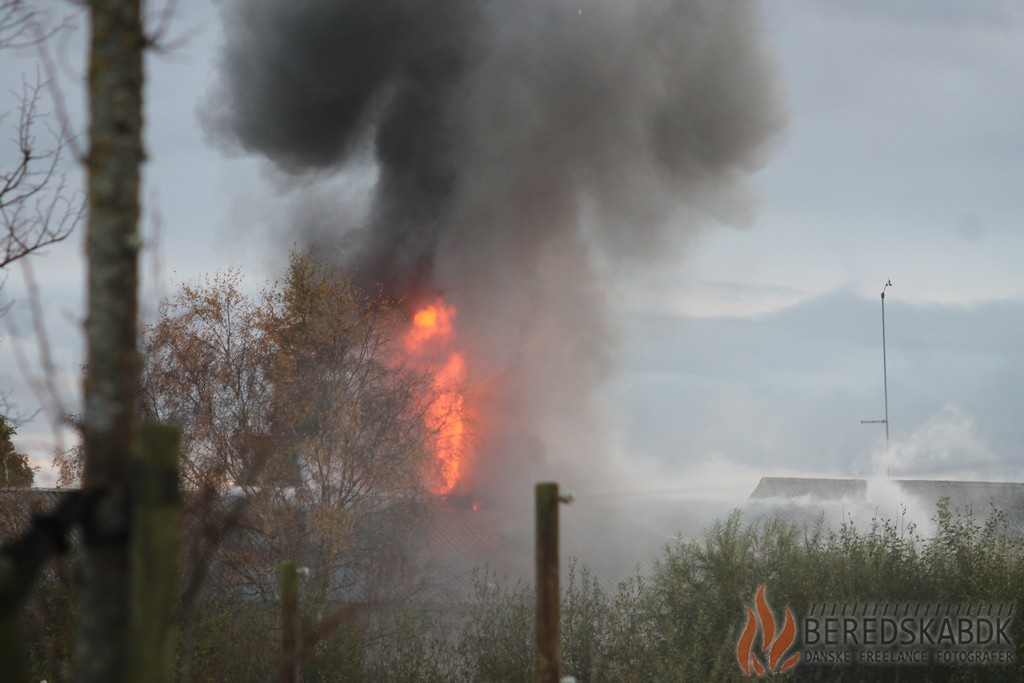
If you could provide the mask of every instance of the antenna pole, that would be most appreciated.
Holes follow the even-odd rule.
[[[886,347],[885,320],[885,289],[892,285],[891,280],[888,280],[881,293],[882,332],[883,352],[883,379],[884,395],[886,439],[886,450],[889,451],[890,436],[887,387],[887,370]]]
[[[882,331],[883,361],[883,377],[885,418],[881,420],[861,420],[861,424],[877,424],[881,423],[885,424],[886,436],[886,451],[888,454],[890,443],[890,433],[889,424],[888,401],[887,376],[886,342],[885,325],[885,290],[892,285],[891,280],[887,280],[881,293]]]

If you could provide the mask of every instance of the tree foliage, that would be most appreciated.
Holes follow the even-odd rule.
[[[379,600],[385,585],[393,590],[392,573],[401,571],[426,500],[425,482],[429,458],[423,414],[431,389],[423,376],[404,364],[398,346],[405,317],[386,299],[364,295],[338,270],[301,255],[294,256],[283,285],[264,296],[267,314],[264,334],[271,347],[269,377],[273,395],[268,426],[277,460],[267,472],[283,478],[288,494],[270,477],[263,477],[275,495],[271,502],[275,510],[289,508],[302,511],[307,543],[273,549],[315,569],[320,576],[313,581],[326,600]]]
[[[745,608],[761,583],[769,583],[774,607],[788,604],[797,615],[805,614],[810,602],[834,601],[965,602],[990,601],[1021,603],[1024,598],[1024,546],[1007,535],[1006,516],[996,511],[983,520],[944,501],[937,507],[935,535],[921,537],[914,526],[877,519],[865,530],[848,523],[831,530],[819,523],[806,529],[778,519],[745,520],[739,511],[709,527],[701,540],[680,539],[666,548],[647,574],[639,572],[609,592],[589,570],[570,560],[562,598],[562,672],[583,683],[664,683],[747,680],[737,664],[736,649]],[[481,569],[463,599],[442,608],[411,605],[387,618],[386,639],[367,643],[367,624],[354,625],[354,632],[324,643],[316,664],[307,670],[309,680],[441,683],[532,681],[534,604],[533,588]],[[1024,667],[1024,625],[1015,620],[1012,633],[1017,663],[987,666],[798,666],[785,674],[792,681],[888,681],[942,683],[977,681],[1019,681]],[[222,668],[223,680],[247,680]],[[256,615],[250,602],[247,619]]]
[[[587,569],[570,560],[562,597],[562,672],[583,683],[664,683],[749,680],[737,665],[736,650],[745,608],[762,582],[770,585],[773,606],[788,604],[797,615],[805,614],[810,602],[876,601],[965,603],[987,601],[1020,604],[1024,597],[1024,547],[1007,534],[1006,516],[995,510],[982,521],[970,511],[958,511],[942,500],[936,510],[936,534],[924,538],[912,526],[878,519],[866,530],[849,523],[830,530],[819,524],[806,529],[774,518],[745,522],[739,511],[708,528],[702,540],[677,540],[656,559],[649,576],[639,572],[608,593]],[[486,572],[476,575],[472,592],[443,621],[430,612],[412,610],[401,620],[381,658],[367,662],[363,681],[530,681],[532,675],[533,591]],[[1011,630],[1016,664],[969,666],[800,665],[785,674],[790,681],[885,681],[918,682],[1019,681],[1024,670],[1024,625],[1015,619]],[[401,678],[390,677],[388,671],[403,671]]]
[[[994,509],[984,520],[943,500],[937,507],[935,535],[919,536],[915,526],[878,518],[865,530],[848,522],[833,530],[818,524],[806,529],[775,518],[745,522],[739,511],[706,530],[703,540],[677,540],[656,560],[650,577],[640,574],[620,584],[609,596],[587,570],[571,564],[562,604],[563,672],[582,682],[687,682],[748,680],[737,665],[736,652],[745,606],[750,604],[759,584],[770,585],[773,606],[788,604],[797,615],[805,614],[811,602],[867,602],[976,603],[982,601],[1021,604],[1024,599],[1024,544],[1008,535],[1007,516]],[[465,647],[465,638],[481,627],[453,631],[446,645],[448,681],[529,680],[529,663],[521,663],[520,639],[528,624],[510,630],[499,627],[531,604],[515,587],[490,588],[483,600],[479,594],[466,605],[469,625],[484,620],[494,632],[509,632],[505,638]],[[1011,632],[1016,663],[985,666],[886,666],[880,665],[798,666],[786,675],[796,681],[919,681],[924,682],[1019,681],[1024,670],[1024,623],[1014,619]],[[486,657],[492,666],[510,667],[499,678],[478,677],[480,657]],[[503,665],[492,662],[496,653]]]
[[[181,425],[183,432],[183,485],[194,489],[209,486],[221,490],[235,483],[247,484],[266,458],[263,437],[267,437],[271,394],[267,372],[271,354],[263,331],[268,313],[242,291],[242,276],[234,270],[206,278],[198,284],[185,285],[172,298],[162,303],[158,322],[146,329],[144,349],[145,360],[142,394],[143,411],[150,419]]]
[[[12,438],[16,433],[16,429],[5,416],[0,416],[0,488],[26,488],[32,486],[37,468],[31,466],[28,456],[18,451],[13,443]]]
[[[183,478],[190,507],[186,565],[193,573],[186,591],[199,595],[192,624],[192,648],[185,658],[190,670],[200,671],[214,664],[203,656],[200,633],[234,601],[275,600],[274,565],[285,557],[311,569],[303,588],[327,617],[354,604],[379,605],[416,589],[409,575],[419,531],[429,518],[425,484],[429,460],[423,412],[431,399],[431,385],[403,360],[399,345],[405,317],[390,301],[360,292],[342,272],[305,254],[294,254],[282,281],[250,294],[239,272],[230,271],[184,286],[161,306],[159,318],[145,333],[142,407],[148,418],[183,427]],[[274,620],[270,620],[255,638],[272,638]],[[239,613],[253,613],[254,624],[261,623],[251,605]]]
[[[820,524],[805,528],[774,519],[747,521],[738,512],[709,527],[701,540],[680,539],[667,547],[646,572],[639,571],[610,591],[587,568],[570,559],[562,597],[562,671],[583,683],[664,683],[746,680],[735,661],[744,610],[760,583],[770,584],[772,606],[789,605],[799,617],[812,601],[1024,602],[1024,547],[1007,533],[1007,517],[996,510],[983,519],[942,502],[936,511],[936,533],[923,538],[913,526],[877,519],[865,530],[848,523],[831,530]],[[466,595],[445,604],[409,601],[388,610],[368,611],[352,605],[334,630],[323,631],[324,615],[330,606],[314,582],[304,582],[302,595],[304,638],[315,645],[306,653],[302,680],[314,682],[439,683],[532,681],[534,595],[531,587],[484,569],[476,571]],[[280,657],[280,607],[272,595],[260,600],[239,584],[222,586],[204,596],[188,623],[178,680],[228,683],[270,679]],[[1019,681],[1024,670],[1024,624],[1015,619],[1011,632],[1017,663],[987,666],[798,666],[785,674],[796,681],[965,683],[969,681]],[[53,609],[38,625],[46,628],[51,646],[65,641],[66,621],[52,621],[62,603],[47,591],[60,591],[60,584],[44,584],[42,600]],[[60,659],[40,647],[36,657],[39,675],[55,678],[53,662]]]

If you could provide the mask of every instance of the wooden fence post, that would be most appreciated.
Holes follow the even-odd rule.
[[[178,626],[175,612],[177,605],[179,532],[181,512],[178,473],[179,451],[179,431],[175,428],[163,425],[145,425],[142,430],[139,455],[136,459],[132,487],[134,497],[132,539],[131,680],[141,683],[171,683],[175,678],[175,668]]]
[[[560,664],[560,623],[559,512],[559,496],[557,483],[541,483],[536,485],[535,493],[536,509],[536,653],[534,683],[558,683]]]
[[[281,683],[298,683],[300,679],[300,646],[299,595],[299,574],[296,562],[287,559],[279,564],[279,584],[281,593],[282,609],[282,641],[283,653]]]

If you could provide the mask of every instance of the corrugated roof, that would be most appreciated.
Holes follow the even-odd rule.
[[[839,500],[845,498],[865,498],[867,487],[867,481],[863,479],[844,479],[781,477],[763,477],[749,498],[753,500],[771,498],[785,498],[792,499],[806,497],[824,500]]]

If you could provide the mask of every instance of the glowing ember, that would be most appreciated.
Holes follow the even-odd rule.
[[[434,437],[433,448],[439,471],[440,478],[433,490],[440,495],[450,492],[458,482],[465,444],[464,399],[460,390],[467,374],[463,355],[448,348],[454,338],[453,320],[457,312],[455,308],[439,300],[416,313],[404,340],[406,350],[414,365],[432,371],[433,397],[424,414],[424,424]]]

